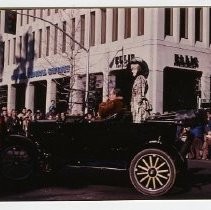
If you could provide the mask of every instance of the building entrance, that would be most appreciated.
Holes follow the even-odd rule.
[[[46,113],[46,97],[47,85],[47,81],[38,81],[33,83],[34,85],[34,112],[38,110],[39,110],[43,113]]]
[[[197,99],[200,93],[199,89],[200,85],[200,80],[202,73],[202,72],[194,70],[190,70],[175,68],[171,68],[167,67],[164,69],[163,100],[163,111],[174,111],[188,109],[193,109],[197,108],[198,99],[197,101]]]
[[[26,88],[26,84],[16,84],[15,86],[16,90],[15,103],[15,108],[18,112],[22,111],[22,110],[25,106],[25,98]]]
[[[116,84],[114,84],[113,83],[112,88],[114,87],[120,89],[124,100],[124,104],[126,105],[128,109],[130,109],[131,95],[132,87],[134,80],[133,82],[133,78],[129,71],[128,71],[124,69],[123,70],[119,70],[111,71],[110,74],[111,79],[113,76],[112,82]]]

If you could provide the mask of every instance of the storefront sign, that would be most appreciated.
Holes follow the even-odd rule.
[[[115,68],[119,68],[126,67],[127,65],[130,61],[131,60],[134,58],[135,58],[135,54],[126,54],[128,55],[123,55],[114,57],[111,62],[109,66],[111,68],[113,68],[114,67],[114,63],[115,64]]]
[[[11,80],[19,80],[17,79],[21,80],[37,77],[41,77],[49,75],[62,74],[64,74],[70,72],[70,65],[65,65],[65,66],[49,68],[48,69],[36,70],[32,70],[27,72],[27,74],[23,73],[19,73],[13,72],[15,73],[11,76]]]
[[[174,59],[174,66],[185,67],[189,68],[193,68],[195,69],[199,67],[199,62],[197,57],[190,56],[186,55],[185,56],[177,54],[175,54]]]

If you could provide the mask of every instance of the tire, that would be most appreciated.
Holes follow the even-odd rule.
[[[19,144],[17,140],[17,142],[10,143],[1,150],[0,157],[0,173],[2,178],[8,182],[14,184],[19,183],[23,183],[30,180],[35,175],[36,161],[36,154],[35,150],[32,146],[31,144],[28,144],[24,142],[19,142]]]
[[[145,149],[137,154],[133,159],[130,164],[129,171],[130,179],[135,189],[145,195],[155,196],[159,196],[164,194],[168,192],[173,186],[175,182],[176,176],[176,169],[173,161],[169,155],[163,151],[159,149]]]

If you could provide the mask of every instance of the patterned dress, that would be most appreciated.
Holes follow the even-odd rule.
[[[133,117],[133,122],[136,123],[140,123],[140,122],[145,120],[149,115],[148,109],[149,105],[149,103],[147,99],[146,98],[146,94],[148,90],[148,84],[146,79],[143,75],[139,75],[135,80],[132,89],[131,106],[131,110]]]

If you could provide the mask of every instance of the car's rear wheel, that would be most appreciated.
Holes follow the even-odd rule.
[[[176,171],[175,166],[173,161],[169,155],[163,151],[159,149],[145,149],[137,154],[133,159],[131,162],[129,170],[130,179],[135,188],[140,192],[146,195],[150,195],[157,196],[162,195],[169,191],[171,189],[175,182],[176,175]]]
[[[12,182],[21,182],[31,179],[34,174],[36,159],[35,151],[33,149],[29,144],[22,144],[14,143],[8,145],[1,150],[0,159],[0,169],[1,177],[5,180]]]

